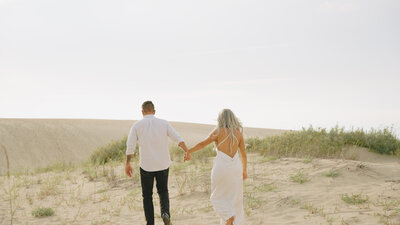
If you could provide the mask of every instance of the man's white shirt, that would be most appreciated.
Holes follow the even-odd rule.
[[[179,143],[184,141],[167,121],[162,119],[157,118],[153,115],[147,115],[141,120],[136,122],[131,128],[128,136],[127,143],[126,155],[130,155],[135,153],[136,143],[139,143],[139,148],[140,166],[143,170],[151,172],[152,171],[158,171],[168,169],[171,163],[170,155],[168,145],[168,137],[172,139],[174,142]]]

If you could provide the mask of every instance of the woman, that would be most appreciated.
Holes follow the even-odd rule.
[[[215,159],[211,175],[211,195],[210,199],[215,211],[221,218],[220,224],[233,225],[244,225],[243,192],[243,180],[247,178],[247,159],[244,140],[242,132],[243,130],[242,125],[232,111],[228,109],[223,109],[218,116],[218,124],[215,130],[203,141],[196,145],[187,152],[186,160],[190,159],[192,153],[204,148],[210,143],[215,142],[217,155]],[[241,160],[239,159],[238,152],[240,152]]]

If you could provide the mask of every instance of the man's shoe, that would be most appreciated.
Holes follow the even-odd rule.
[[[167,213],[163,213],[161,216],[161,218],[162,218],[165,225],[171,225],[170,217]]]

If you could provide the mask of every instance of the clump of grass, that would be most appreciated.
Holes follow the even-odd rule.
[[[312,162],[313,160],[313,158],[309,156],[307,156],[302,159],[298,161],[306,164],[307,164]]]
[[[19,190],[17,185],[16,184],[16,183],[11,181],[10,170],[10,166],[7,149],[6,148],[5,146],[1,145],[2,148],[5,155],[7,168],[7,176],[8,180],[7,185],[7,189],[4,189],[9,198],[10,216],[10,224],[12,225],[13,223],[14,216],[16,211],[19,207],[17,203],[16,204],[16,200],[19,194],[18,191]]]
[[[32,216],[37,217],[46,217],[54,215],[55,212],[54,211],[52,208],[44,207],[36,207],[36,208],[32,210]]]
[[[127,136],[126,136],[119,140],[114,140],[105,146],[103,146],[97,149],[92,153],[90,157],[90,161],[92,164],[99,165],[103,165],[114,161],[120,162],[124,160],[126,155],[126,148]],[[136,146],[136,152],[138,152],[138,146]],[[135,156],[137,155],[136,153]]]
[[[340,174],[340,173],[336,171],[331,170],[322,174],[327,177],[331,177],[334,178],[339,176]]]
[[[40,189],[37,195],[38,195],[38,198],[42,200],[43,199],[49,196],[56,195],[60,193],[60,190],[58,186],[61,182],[61,176],[57,177],[49,177],[45,180],[43,182],[40,187]]]
[[[368,131],[365,131],[362,129],[353,130],[345,133],[346,143],[363,147],[367,148],[375,152],[383,154],[395,155],[400,149],[400,140],[397,139],[392,127],[390,128],[386,127],[381,130],[372,129]]]
[[[338,157],[343,154],[344,141],[343,140],[343,130],[336,128],[328,132],[326,129],[314,129],[312,126],[307,129],[304,128],[300,131],[289,131],[277,136],[270,136],[262,139],[258,138],[251,138],[246,140],[248,146],[247,148],[250,152],[252,151],[259,152],[264,155],[276,155],[280,157],[297,157],[302,158],[306,157],[311,158],[331,158]]]
[[[290,179],[292,182],[296,182],[297,183],[302,184],[309,181],[310,180],[306,174],[301,171],[298,171],[298,172],[290,177]]]
[[[323,207],[319,208],[315,206],[311,203],[305,203],[304,205],[299,208],[307,210],[312,214],[317,215],[323,216],[321,217],[326,217],[326,212],[325,214],[324,209]]]
[[[260,208],[263,204],[263,200],[261,198],[257,197],[254,196],[254,194],[250,193],[246,196],[247,204],[246,206],[252,210],[254,210]]]
[[[263,138],[249,138],[246,140],[247,150],[250,152],[258,152],[265,156],[275,155],[279,157],[295,157],[302,158],[306,157],[313,158],[341,158],[344,154],[347,146],[355,145],[368,148],[378,153],[385,154],[390,154],[395,155],[400,153],[400,140],[397,139],[392,128],[385,128],[381,130],[372,129],[369,131],[365,131],[361,129],[349,131],[345,131],[344,128],[340,128],[337,126],[329,130],[322,128],[314,129],[311,125],[308,129],[304,128],[300,131],[289,131],[277,136],[271,136]]]
[[[103,165],[111,161],[121,161],[125,158],[126,146],[127,137],[126,136],[120,140],[114,140],[105,146],[103,146],[97,149],[92,153],[90,157],[90,162],[91,160],[92,164]]]
[[[345,203],[354,205],[359,204],[363,204],[368,202],[369,201],[368,196],[363,196],[360,194],[355,194],[347,195],[349,194],[345,194],[341,196],[342,201],[347,202]]]

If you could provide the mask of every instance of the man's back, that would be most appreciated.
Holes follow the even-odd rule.
[[[167,169],[170,165],[171,161],[168,146],[168,136],[174,141],[178,143],[184,140],[179,136],[168,122],[164,120],[157,118],[153,115],[146,115],[143,119],[135,123],[132,127],[129,134],[127,144],[127,154],[133,154],[137,142],[139,145],[140,167],[147,171],[157,171]]]

